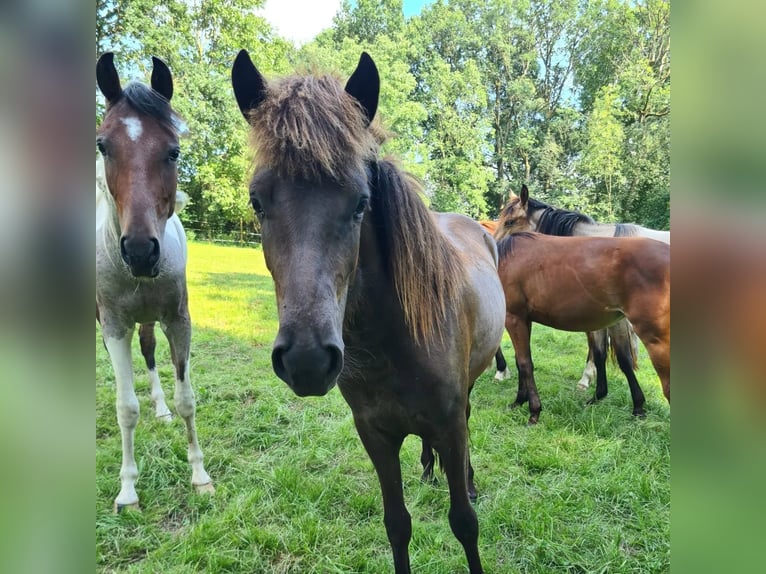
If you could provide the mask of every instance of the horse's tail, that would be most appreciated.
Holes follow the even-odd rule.
[[[189,196],[184,192],[180,190],[176,190],[175,211],[176,215],[181,212],[189,201]]]

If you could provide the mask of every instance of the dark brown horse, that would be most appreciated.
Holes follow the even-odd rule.
[[[514,346],[519,377],[519,387],[514,407],[529,401],[530,425],[538,422],[541,406],[534,378],[530,341],[532,321],[555,328],[570,331],[598,331],[627,318],[644,344],[662,384],[664,395],[670,401],[670,250],[668,245],[651,239],[631,238],[557,237],[534,233],[523,232],[509,235],[498,242],[500,258],[499,272],[506,296],[506,327]]]
[[[191,481],[199,492],[211,493],[215,490],[203,464],[203,455],[198,443],[195,422],[195,401],[189,374],[191,326],[187,303],[186,268],[187,251],[184,230],[174,212],[176,201],[179,120],[169,103],[173,93],[172,75],[166,65],[155,57],[150,87],[135,82],[122,88],[111,53],[106,53],[98,60],[96,72],[98,86],[107,101],[106,115],[97,132],[96,145],[103,158],[103,170],[97,168],[96,267],[96,312],[115,373],[117,416],[122,438],[121,488],[115,500],[115,511],[139,505],[135,484],[138,474],[133,445],[134,433],[139,417],[139,403],[134,390],[131,348],[135,325],[139,324],[140,347],[147,364],[156,417],[167,422],[170,416],[155,364],[155,322],[159,321],[169,343],[176,374],[174,402],[177,411],[186,424]]]
[[[298,396],[325,395],[336,383],[353,413],[356,428],[378,474],[383,497],[385,523],[397,574],[410,572],[408,547],[412,523],[404,502],[399,452],[405,436],[417,434],[438,451],[449,483],[451,529],[464,548],[471,573],[482,572],[478,549],[478,520],[468,498],[470,463],[467,444],[469,395],[476,378],[490,364],[502,334],[503,291],[496,271],[497,251],[493,239],[476,223],[461,215],[430,213],[419,198],[417,183],[393,163],[377,158],[381,139],[370,125],[376,113],[380,83],[376,66],[365,52],[345,86],[331,76],[294,76],[267,83],[243,50],[235,60],[231,78],[239,107],[251,126],[256,168],[250,187],[251,202],[261,223],[264,256],[275,283],[280,325],[272,354],[273,370]]]
[[[534,231],[550,235],[565,236],[621,237],[639,236],[647,237],[670,244],[670,232],[659,231],[633,224],[618,223],[614,224],[598,223],[585,214],[552,206],[530,197],[527,186],[523,185],[518,197],[512,193],[507,205],[503,209],[497,224],[499,228],[492,234],[498,239],[508,234],[521,231]],[[623,320],[603,330],[588,333],[589,353],[581,379],[577,382],[577,389],[588,389],[592,380],[596,380],[595,396],[588,402],[594,402],[607,396],[606,359],[610,348],[621,370],[627,379],[633,400],[633,414],[643,416],[645,399],[634,372],[637,366],[638,339],[629,322]]]

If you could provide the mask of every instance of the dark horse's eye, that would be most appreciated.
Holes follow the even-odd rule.
[[[102,141],[97,141],[96,143],[99,153],[103,155],[101,156],[105,156],[107,155],[107,151]]]
[[[251,202],[254,210],[258,218],[260,219],[264,217],[264,211],[260,203],[257,199],[253,198],[252,197]]]
[[[178,148],[174,148],[169,151],[168,155],[168,159],[172,162],[176,162],[179,158],[180,154],[180,149]]]
[[[361,218],[361,217],[369,204],[369,197],[361,197],[359,200],[354,212],[354,216],[357,218]]]

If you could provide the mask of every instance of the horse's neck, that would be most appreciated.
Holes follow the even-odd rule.
[[[386,260],[369,217],[366,217],[362,225],[358,260],[356,273],[349,286],[344,334],[358,343],[373,344],[384,341],[404,327],[404,315],[396,293],[396,289],[386,265]]]

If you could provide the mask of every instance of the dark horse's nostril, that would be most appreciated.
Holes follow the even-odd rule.
[[[281,379],[287,381],[287,374],[284,362],[284,355],[289,348],[287,345],[279,345],[274,348],[272,352],[272,366],[275,373]]]
[[[343,353],[340,348],[335,345],[330,345],[325,348],[330,356],[329,367],[327,377],[333,379],[339,375],[343,366]]]

